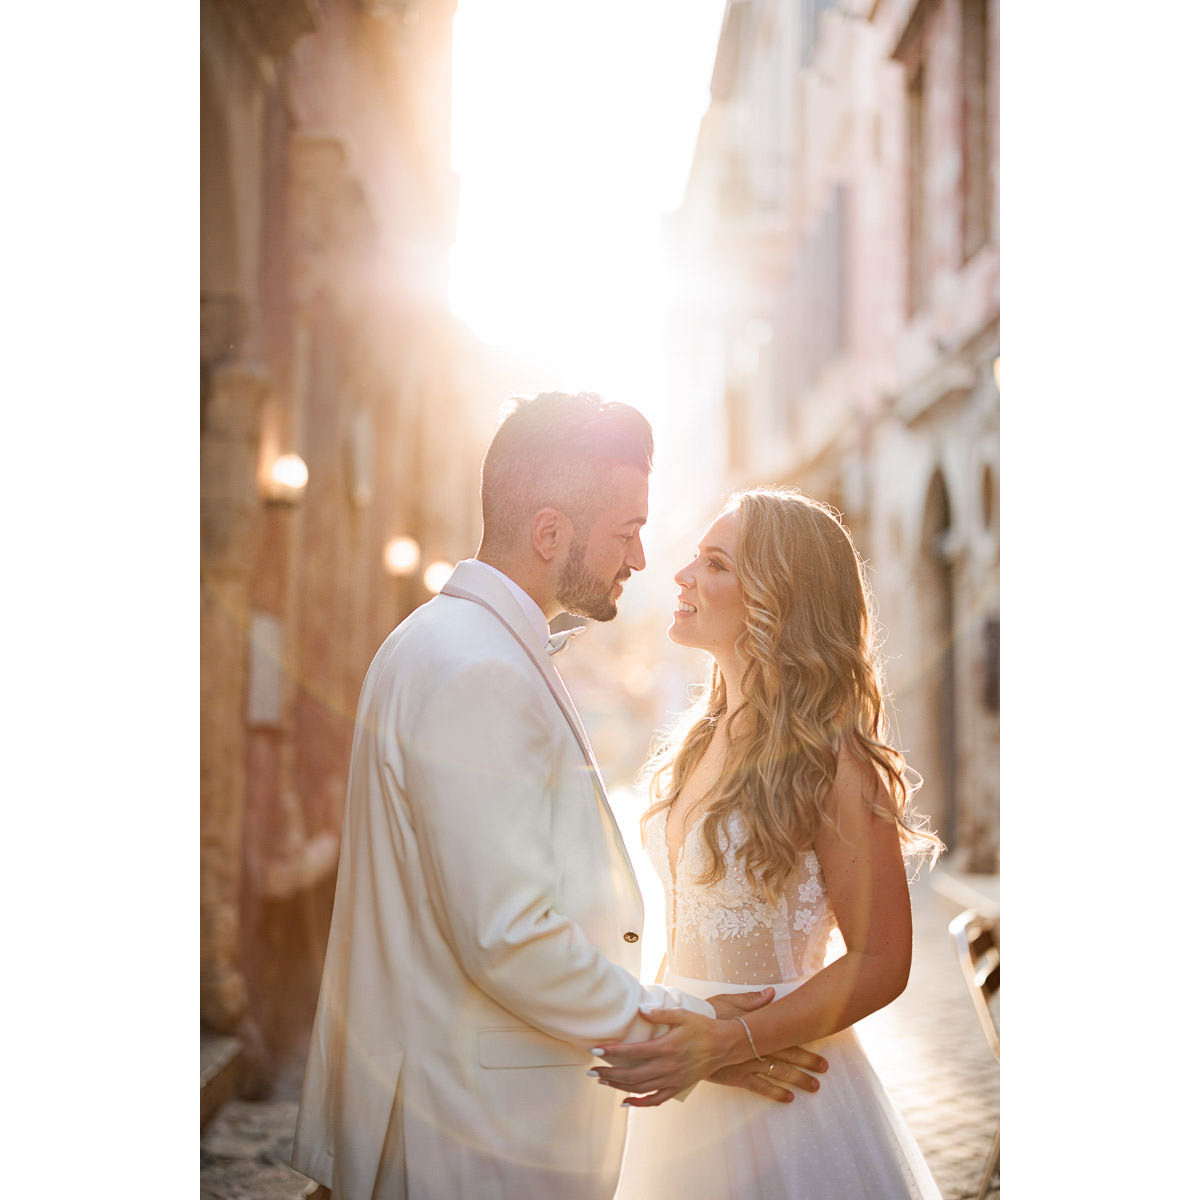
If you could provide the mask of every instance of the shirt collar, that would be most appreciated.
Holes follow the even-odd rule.
[[[550,631],[549,625],[539,605],[530,597],[528,593],[503,572],[490,564],[477,559],[471,560],[491,573],[507,587],[529,622],[532,629],[542,644],[549,643]]]

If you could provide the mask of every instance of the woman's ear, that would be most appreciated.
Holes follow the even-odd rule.
[[[531,529],[531,543],[537,557],[547,563],[551,562],[570,545],[573,529],[571,521],[556,509],[547,507],[538,511],[534,516]]]

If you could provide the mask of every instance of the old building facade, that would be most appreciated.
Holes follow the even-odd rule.
[[[707,465],[707,511],[734,488],[767,482],[793,484],[839,508],[867,562],[886,639],[891,716],[902,746],[925,780],[919,803],[964,871],[990,873],[999,869],[999,412],[998,1],[994,0],[729,0],[714,67],[711,106],[701,126],[685,200],[666,230],[670,254],[683,281],[673,321],[674,391],[697,431],[688,452]]]
[[[329,916],[356,699],[369,659],[392,627],[430,594],[421,574],[430,563],[469,556],[478,538],[477,471],[499,399],[486,391],[481,350],[449,315],[445,272],[456,212],[455,178],[450,168],[450,52],[455,0],[201,0],[201,1027],[241,1039],[247,1087],[268,1082],[276,1063],[306,1035],[315,1001]]]

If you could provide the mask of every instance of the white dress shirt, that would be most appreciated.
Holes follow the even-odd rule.
[[[537,634],[543,644],[548,644],[550,637],[550,627],[540,606],[530,597],[528,593],[503,572],[490,564],[477,559],[467,560],[477,563],[504,583],[528,619],[532,628]]]

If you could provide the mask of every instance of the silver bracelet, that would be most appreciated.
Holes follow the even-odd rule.
[[[735,1018],[742,1026],[745,1032],[753,1053],[758,1061],[767,1061],[763,1056],[758,1053],[757,1048],[752,1037],[748,1026],[745,1020],[740,1016],[735,1016]]]

